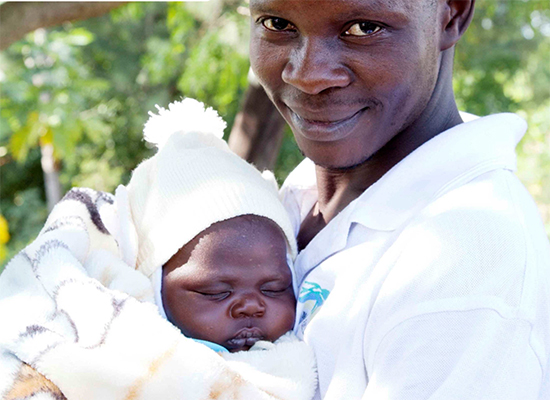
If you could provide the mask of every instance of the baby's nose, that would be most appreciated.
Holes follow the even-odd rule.
[[[230,309],[230,313],[232,318],[253,317],[262,317],[265,312],[265,304],[259,296],[255,294],[247,294],[239,297],[232,305]]]

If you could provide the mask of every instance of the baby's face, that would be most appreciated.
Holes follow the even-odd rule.
[[[168,319],[188,337],[210,341],[222,345],[230,351],[248,350],[258,340],[274,341],[292,328],[295,315],[295,299],[292,286],[292,279],[286,258],[286,242],[283,234],[277,225],[268,219],[256,216],[247,215],[216,223],[200,234],[176,253],[163,267],[162,299]]]

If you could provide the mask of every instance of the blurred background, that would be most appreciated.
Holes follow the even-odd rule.
[[[302,158],[288,129],[249,74],[248,47],[248,0],[211,0],[207,2],[101,3],[0,3],[0,272],[6,262],[37,235],[52,205],[72,186],[82,186],[112,192],[119,183],[127,183],[131,170],[144,158],[155,153],[142,142],[142,128],[149,111],[185,96],[196,98],[215,108],[228,123],[226,134],[232,148],[261,168],[273,168],[280,183]],[[501,112],[515,112],[528,121],[530,130],[518,146],[518,175],[536,200],[550,237],[550,0],[478,0],[474,21],[456,51],[454,87],[460,109],[479,115]]]

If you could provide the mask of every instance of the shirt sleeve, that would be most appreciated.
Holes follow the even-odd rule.
[[[421,315],[405,320],[387,332],[366,360],[369,383],[362,399],[412,400],[417,399],[500,399],[538,399],[542,378],[541,365],[530,343],[531,324],[523,320],[503,317],[493,309],[473,309],[466,311],[438,312]]]

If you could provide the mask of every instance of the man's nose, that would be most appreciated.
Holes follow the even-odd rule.
[[[251,294],[242,295],[231,305],[230,312],[232,318],[253,317],[262,317],[265,313],[266,308],[264,302],[258,295],[250,293]]]
[[[351,71],[341,62],[339,52],[335,45],[330,43],[327,39],[315,38],[304,38],[299,47],[292,50],[282,73],[282,77],[283,81],[297,88],[301,91],[308,94],[314,95],[330,88],[338,88],[345,87],[350,84],[352,80]]]

